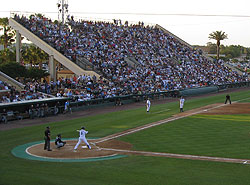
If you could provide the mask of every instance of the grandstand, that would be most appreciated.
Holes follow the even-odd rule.
[[[10,26],[17,31],[17,38],[20,33],[40,48],[49,54],[50,72],[51,82],[40,83],[36,82],[28,82],[25,87],[36,87],[37,90],[47,94],[52,94],[70,98],[80,102],[87,101],[88,105],[92,103],[97,104],[105,99],[111,102],[115,102],[122,97],[126,100],[133,98],[137,99],[146,96],[163,95],[177,97],[180,92],[189,94],[188,89],[203,87],[205,92],[209,91],[217,91],[221,87],[225,88],[229,84],[249,82],[248,77],[241,74],[224,64],[222,60],[218,61],[214,61],[203,55],[202,51],[194,48],[189,44],[159,25],[147,25],[142,22],[136,23],[128,23],[128,21],[114,20],[109,22],[105,21],[76,20],[72,17],[63,25],[44,16],[36,14],[27,17],[23,15],[15,15],[9,19]],[[75,74],[72,78],[56,78],[56,72],[54,59],[70,70]],[[24,86],[16,81],[14,87],[24,89]],[[51,98],[56,100],[51,105],[56,103],[59,98]],[[68,99],[61,100],[61,105]],[[46,98],[45,100],[40,103],[47,102]]]
[[[10,17],[9,22],[10,26],[14,29],[18,31],[16,32],[23,35],[36,45],[50,55],[50,73],[52,77],[53,80],[56,80],[55,71],[54,72],[55,67],[54,60],[55,59],[61,63],[63,65],[78,75],[83,74],[87,74],[99,76],[99,75],[94,72],[90,71],[86,71],[81,68],[67,58],[60,54],[60,52],[59,52],[47,44],[38,37],[35,35],[29,32],[26,28],[22,26],[12,19]]]
[[[27,29],[29,33],[25,35],[30,40],[32,40],[31,36],[38,36],[43,44],[41,48],[48,52],[48,48],[54,52],[49,55],[62,54],[66,62],[61,62],[58,57],[57,60],[74,72],[73,66],[79,69],[78,61],[85,61],[86,66],[91,66],[91,69],[97,71],[96,75],[100,74],[111,82],[112,86],[119,87],[122,91],[120,95],[124,95],[133,94],[138,92],[147,93],[212,85],[220,85],[224,83],[240,82],[248,80],[245,77],[230,69],[221,62],[219,63],[209,60],[202,55],[201,51],[194,49],[186,43],[159,26],[145,26],[143,22],[129,25],[127,21],[123,23],[121,21],[107,22],[101,21],[97,22],[81,20],[77,21],[70,19],[67,24],[60,25],[45,17],[40,17],[33,15],[29,17],[15,15],[14,19],[10,19],[10,25],[15,29],[23,30]],[[77,75],[84,74],[84,71],[77,71]]]
[[[62,109],[65,101],[69,98],[77,102],[76,106],[85,104],[87,105],[103,103],[116,103],[118,101],[141,100],[147,96],[153,97],[166,96],[176,97],[182,94],[197,94],[211,91],[216,92],[218,89],[227,87],[227,84],[248,82],[249,86],[249,79],[245,76],[230,68],[221,61],[214,61],[203,55],[201,50],[197,50],[187,43],[159,25],[146,25],[142,22],[129,24],[128,21],[114,20],[111,22],[104,21],[76,20],[72,18],[64,25],[43,16],[35,15],[26,16],[14,15],[9,21],[10,26],[17,31],[17,35],[22,34],[49,55],[51,82],[38,82],[36,81],[28,82],[24,85],[8,77],[4,74],[0,75],[2,82],[13,85],[18,91],[14,94],[7,90],[2,91],[7,97],[1,101],[5,103],[0,108],[12,108],[14,103],[17,107],[26,106],[26,110],[31,105],[48,103],[51,108],[59,101]],[[70,70],[75,74],[72,78],[56,77],[55,64],[54,59]],[[204,87],[202,91],[189,91],[188,89],[196,88],[198,87]],[[55,95],[50,97],[49,93]],[[30,102],[26,100],[33,100]]]

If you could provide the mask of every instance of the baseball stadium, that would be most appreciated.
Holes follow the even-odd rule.
[[[210,57],[201,49],[194,47],[160,25],[141,22],[132,22],[115,19],[105,20],[78,19],[73,15],[67,16],[68,1],[58,1],[59,14],[63,18],[55,21],[48,16],[37,13],[12,12],[5,27],[15,31],[15,63],[23,65],[26,56],[32,55],[22,44],[24,37],[37,48],[36,52],[45,52],[48,67],[47,76],[39,79],[29,76],[16,78],[1,68],[2,62],[0,57],[0,117],[0,185],[119,185],[245,185],[250,184],[250,76],[249,70],[243,71],[219,58],[215,59]]]

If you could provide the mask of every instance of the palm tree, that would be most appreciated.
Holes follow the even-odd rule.
[[[16,60],[15,48],[6,48],[0,51],[0,64],[11,62]]]
[[[220,41],[226,39],[227,39],[227,34],[225,34],[225,32],[220,31],[217,31],[210,33],[208,38],[211,39],[213,39],[217,41],[216,46],[217,44],[217,60],[219,59],[220,49]]]
[[[33,44],[29,44],[31,45],[23,46],[22,51],[22,56],[23,60],[25,63],[29,62],[31,66],[34,65],[40,64],[39,65],[40,70],[42,67],[42,62],[44,61],[48,61],[48,54],[44,52],[44,51],[37,47]]]
[[[15,34],[14,30],[9,26],[8,22],[8,18],[0,18],[0,30],[3,30],[3,35],[0,36],[0,44],[3,44],[5,49],[12,44],[15,40],[14,38]]]

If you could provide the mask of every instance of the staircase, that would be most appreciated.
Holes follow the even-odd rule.
[[[184,45],[190,48],[190,49],[194,49],[194,47],[188,43],[172,33],[167,30],[161,26],[157,24],[156,27],[157,28],[164,31],[166,33],[170,35]],[[204,57],[208,60],[212,61],[213,59],[207,55],[203,52],[202,55]]]
[[[243,75],[243,72],[233,66],[229,64],[224,62],[224,66],[225,66],[232,69],[232,70],[237,72],[238,74]]]

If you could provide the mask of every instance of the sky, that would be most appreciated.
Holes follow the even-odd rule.
[[[209,34],[215,31],[223,31],[228,35],[228,39],[222,41],[221,44],[226,45],[240,45],[246,47],[250,47],[250,0],[239,0],[235,1],[223,0],[209,0],[205,1],[199,0],[125,0],[63,0],[68,2],[69,8],[69,14],[77,18],[104,20],[120,19],[123,21],[135,22],[142,21],[146,24],[158,24],[160,25],[185,41],[192,45],[205,45],[209,42],[215,43],[215,40],[211,40],[208,38]],[[57,6],[58,0],[43,0],[39,1],[35,0],[12,0],[1,2],[0,11],[0,17],[10,17],[10,11],[17,11],[27,15],[30,13],[41,13],[52,19],[58,19],[58,8]]]

